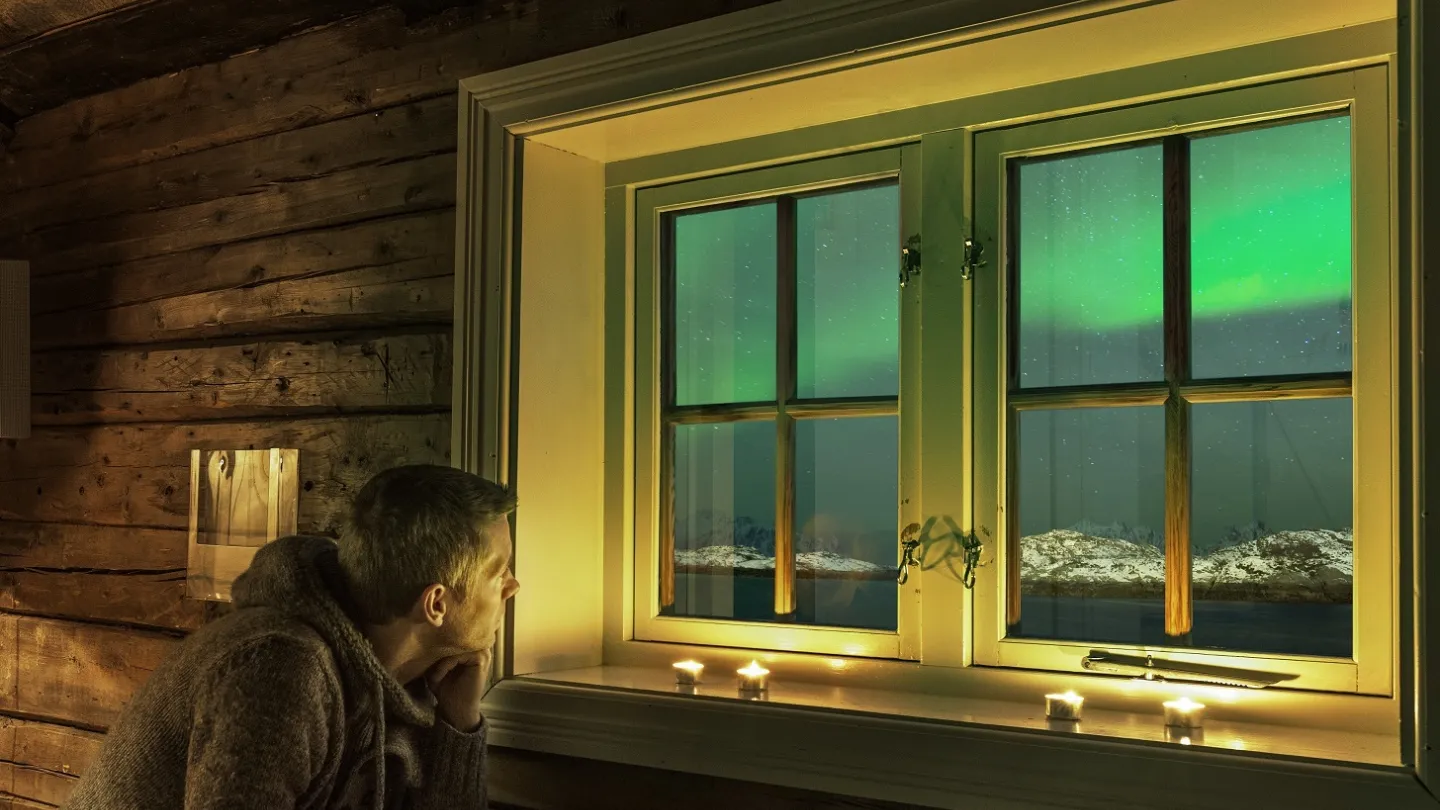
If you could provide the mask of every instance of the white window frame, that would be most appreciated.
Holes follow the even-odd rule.
[[[975,662],[988,665],[1079,672],[1081,660],[1091,649],[1297,675],[1286,687],[1380,695],[1394,694],[1393,635],[1398,606],[1395,598],[1398,479],[1394,390],[1398,381],[1397,278],[1392,257],[1389,108],[1384,67],[1370,67],[1088,115],[1059,122],[1043,122],[975,135],[976,228],[980,240],[999,261],[977,276],[976,343],[975,508],[992,554],[975,588]],[[1005,637],[1005,604],[1009,522],[1005,519],[1007,334],[1004,312],[1008,263],[1005,221],[1007,161],[1176,134],[1227,128],[1340,110],[1351,119],[1353,237],[1353,425],[1355,566],[1351,659],[1216,652],[1177,647],[1065,642]]]
[[[899,232],[903,234],[918,231],[920,154],[918,145],[872,150],[636,190],[634,273],[636,369],[635,376],[635,554],[633,595],[636,640],[894,659],[918,658],[919,590],[915,584],[897,587],[897,630],[891,631],[661,615],[662,493],[666,491],[666,465],[662,464],[660,365],[662,361],[661,277],[664,267],[660,231],[663,214],[750,199],[811,192],[891,178],[898,182],[901,195]],[[919,493],[914,491],[917,447],[915,401],[918,390],[918,299],[913,285],[899,295],[901,384],[897,409],[900,430],[897,528],[919,520]],[[624,208],[609,213],[622,221],[610,225],[611,232],[625,228]],[[606,272],[627,277],[630,268],[623,264],[609,266]]]
[[[1401,593],[1414,586],[1415,622],[1402,610],[1395,652],[1400,686],[1392,699],[1263,690],[1226,706],[1227,717],[1248,722],[1393,734],[1399,716],[1399,767],[1353,767],[1340,754],[1327,764],[1205,753],[1146,742],[1146,718],[1136,713],[1133,734],[1035,735],[1034,695],[1080,682],[1119,711],[1150,711],[1151,693],[1132,703],[1098,682],[926,657],[927,665],[776,654],[781,679],[768,707],[669,697],[655,674],[671,660],[716,649],[633,639],[633,545],[610,540],[633,535],[633,461],[616,449],[633,446],[633,421],[606,418],[634,401],[606,402],[595,386],[611,374],[633,375],[633,347],[606,343],[609,324],[633,316],[625,295],[599,268],[635,248],[624,232],[606,232],[606,208],[633,210],[634,198],[612,189],[692,176],[907,142],[940,128],[1015,126],[1057,111],[1074,114],[1368,65],[1395,66],[1393,8],[1381,0],[1330,3],[1236,0],[1098,0],[1086,3],[1008,0],[1003,10],[966,0],[855,0],[843,6],[783,0],[734,15],[461,81],[458,154],[454,463],[521,486],[525,506],[517,515],[517,572],[526,584],[502,635],[496,664],[504,679],[486,698],[493,743],[941,807],[1100,804],[1125,795],[1138,806],[1158,806],[1201,778],[1233,807],[1265,807],[1273,793],[1348,806],[1433,806],[1420,782],[1440,734],[1426,718],[1430,687],[1418,623],[1437,609],[1422,597],[1440,572],[1416,566],[1422,502],[1402,502]],[[1398,396],[1406,453],[1412,453],[1419,419],[1413,386]],[[924,614],[921,629],[967,636],[974,628],[967,616]],[[783,695],[786,678],[827,684],[799,703]],[[534,337],[559,318],[573,321],[564,346]],[[636,149],[657,141],[689,144],[674,158]],[[972,154],[926,149],[925,160],[964,165]],[[739,147],[706,138],[750,127]],[[861,75],[885,90],[844,93]],[[704,115],[749,103],[750,117]],[[539,372],[562,362],[575,372],[562,378]],[[1413,345],[1407,345],[1401,366],[1419,368]],[[678,116],[711,123],[675,129]],[[785,102],[787,90],[822,104]],[[927,244],[926,269],[944,253]],[[974,217],[967,206],[950,214],[962,223]],[[896,82],[873,82],[893,65]]]

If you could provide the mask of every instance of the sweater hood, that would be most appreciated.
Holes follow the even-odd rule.
[[[349,597],[339,565],[337,544],[329,538],[310,536],[288,536],[263,546],[255,555],[249,568],[236,579],[231,589],[234,609],[267,608],[278,611],[306,623],[324,638],[333,651],[344,678],[354,690],[379,696],[392,717],[408,724],[429,727],[435,721],[434,708],[422,704],[380,663],[371,646],[351,617],[358,612],[349,608]]]

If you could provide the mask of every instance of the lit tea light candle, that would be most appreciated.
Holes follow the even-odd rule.
[[[1072,721],[1080,721],[1084,698],[1072,690],[1064,693],[1045,695],[1047,720]]]
[[[768,679],[769,671],[760,665],[756,661],[752,661],[749,665],[737,670],[739,691],[743,693],[761,693],[768,690]]]
[[[677,685],[684,686],[694,686],[700,683],[704,665],[698,662],[688,660],[673,664]]]
[[[1187,697],[1183,697],[1177,700],[1163,702],[1165,724],[1167,728],[1173,728],[1193,731],[1202,728],[1206,708],[1204,704],[1198,703]]]

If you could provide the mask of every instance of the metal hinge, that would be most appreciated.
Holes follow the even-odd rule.
[[[976,268],[986,266],[986,262],[983,258],[984,246],[969,237],[964,240],[964,260],[961,273],[962,280],[968,281],[972,279]]]

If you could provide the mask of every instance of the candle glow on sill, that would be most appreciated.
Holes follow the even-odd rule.
[[[1084,698],[1072,690],[1068,690],[1063,693],[1045,695],[1046,705],[1046,717],[1050,720],[1080,720]]]
[[[743,693],[762,693],[768,691],[768,680],[769,670],[761,666],[758,662],[752,660],[751,664],[737,670],[739,690]]]
[[[748,678],[757,678],[769,674],[769,670],[758,664],[758,661],[753,661],[748,665],[738,670],[737,673]]]
[[[1172,728],[1194,730],[1202,728],[1206,706],[1183,695],[1180,699],[1163,702],[1165,726]]]
[[[678,685],[695,685],[699,683],[704,669],[704,664],[691,660],[673,663]]]

